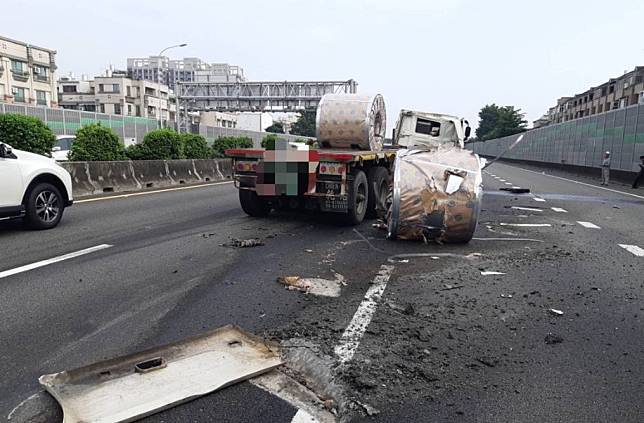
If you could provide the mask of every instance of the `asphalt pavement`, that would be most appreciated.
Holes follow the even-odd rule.
[[[606,421],[637,422],[644,420],[643,326],[644,258],[639,255],[644,247],[644,192],[619,185],[600,188],[595,180],[560,173],[550,175],[497,162],[484,175],[485,196],[475,239],[466,245],[442,245],[387,241],[370,220],[355,228],[339,225],[332,217],[303,213],[276,212],[264,220],[247,217],[239,207],[235,188],[226,183],[127,197],[119,196],[78,203],[66,211],[59,228],[42,232],[25,230],[18,221],[0,221],[0,375],[0,414],[20,422],[39,413],[39,421],[53,421],[56,412],[38,385],[39,376],[177,341],[232,322],[257,335],[283,343],[285,350],[302,344],[328,368],[333,380],[307,382],[323,401],[327,390],[340,393],[329,406],[349,420],[391,421],[564,422]],[[246,381],[144,419],[148,422],[216,421],[225,422],[277,422],[304,421],[298,407]],[[286,289],[275,281],[280,275],[342,280],[339,297],[323,296]],[[251,248],[233,248],[230,240],[260,238],[265,245]],[[498,189],[516,186],[530,188],[530,193],[517,195]]]

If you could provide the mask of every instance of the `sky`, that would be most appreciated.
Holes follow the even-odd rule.
[[[197,57],[209,62],[224,62],[242,66],[250,80],[357,80],[359,93],[383,95],[386,101],[389,133],[401,108],[452,114],[465,117],[475,128],[480,108],[486,104],[510,105],[521,108],[530,122],[538,118],[562,96],[578,93],[644,63],[644,0],[542,0],[538,1],[498,0],[263,0],[208,1],[130,0],[94,1],[90,0],[22,0],[3,2],[0,35],[56,50],[59,76],[72,72],[92,76],[99,74],[111,64],[118,69],[126,69],[126,58],[154,55],[168,45],[187,43],[187,47],[171,50],[166,54],[172,58]]]

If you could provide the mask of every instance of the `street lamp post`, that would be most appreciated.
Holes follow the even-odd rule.
[[[161,113],[161,57],[164,52],[170,49],[174,48],[178,48],[187,46],[187,43],[180,44],[169,46],[161,50],[158,55],[158,70],[157,75],[158,91],[157,89],[159,99],[158,108],[157,115],[158,113],[159,127],[162,128],[163,124]],[[170,107],[169,98],[167,99],[168,109],[168,114],[170,113]]]

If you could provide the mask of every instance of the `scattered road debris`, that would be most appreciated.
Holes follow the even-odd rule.
[[[530,193],[530,189],[529,188],[513,187],[502,187],[498,189],[502,191],[506,191],[517,194],[528,193]]]
[[[222,246],[225,246],[237,248],[248,248],[252,247],[263,246],[264,242],[258,238],[243,239],[231,238],[230,242],[222,244]]]
[[[335,273],[335,280],[331,280],[319,278],[303,278],[299,276],[285,276],[277,278],[278,282],[286,286],[290,290],[297,290],[309,294],[332,297],[336,297],[340,296],[341,290],[341,286],[346,284],[344,277],[342,275]]]
[[[550,313],[550,314],[559,316],[564,314],[564,312],[560,310],[552,308],[548,310]]]
[[[503,298],[507,298],[509,299],[513,298],[513,295],[511,294],[502,294],[499,296]]]
[[[545,343],[550,345],[555,344],[561,343],[563,342],[563,338],[561,336],[550,333],[549,333],[545,336],[544,341]]]
[[[492,368],[496,366],[499,362],[498,358],[492,357],[479,357],[475,360],[482,364],[488,367]]]
[[[305,249],[304,252],[309,253],[313,253],[313,250],[311,249]]]
[[[60,404],[63,410],[65,423],[97,422],[106,423],[115,423],[133,420],[196,398],[224,387],[266,372],[282,364],[278,345],[267,343],[233,325],[228,325],[207,333],[168,345],[97,363],[77,369],[41,376],[39,381]]]

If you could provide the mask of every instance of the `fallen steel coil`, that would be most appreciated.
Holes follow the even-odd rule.
[[[316,122],[316,136],[321,147],[342,148],[351,148],[364,150],[381,151],[384,142],[386,127],[386,113],[384,101],[382,95],[369,96],[353,94],[327,94],[322,97],[317,109]]]
[[[458,148],[441,148],[431,150],[402,150],[398,152],[394,165],[394,173],[390,203],[386,217],[387,221],[388,239],[426,240],[434,240],[438,242],[455,243],[468,242],[473,236],[477,223],[480,209],[482,176],[478,157],[469,151]]]

